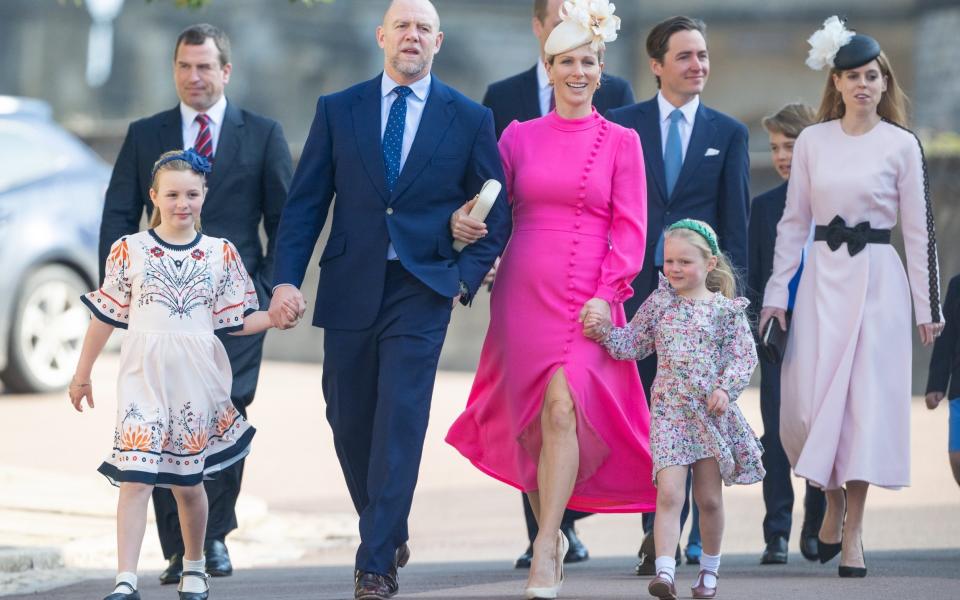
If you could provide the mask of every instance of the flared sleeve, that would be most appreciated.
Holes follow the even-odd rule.
[[[623,327],[614,327],[602,343],[610,355],[619,360],[640,360],[650,355],[655,351],[656,331],[656,326],[666,306],[672,299],[672,292],[664,287],[666,279],[661,275],[661,285],[644,302],[627,325]]]
[[[808,142],[810,138],[804,130],[797,139],[794,148],[784,213],[778,225],[775,246],[773,270],[766,286],[763,301],[763,307],[788,308],[789,284],[800,264],[803,249],[810,235],[812,216],[810,201],[810,175],[808,154],[811,150]]]
[[[611,217],[609,238],[610,248],[601,265],[599,282],[594,295],[612,304],[624,302],[633,295],[631,283],[642,268],[646,243],[646,228],[647,202],[645,168],[640,140],[636,132],[631,129],[623,129],[616,155],[611,190]]]
[[[925,160],[920,142],[913,133],[906,130],[905,143],[900,151],[897,185],[906,258],[916,320],[917,324],[935,323],[943,321],[940,302],[939,271],[937,248],[932,204],[929,195],[929,183]]]
[[[232,243],[225,239],[222,242],[222,269],[216,289],[213,311],[213,321],[214,329],[229,333],[242,330],[244,318],[259,308],[259,303],[255,287],[244,266],[237,250]]]
[[[132,287],[130,282],[129,275],[131,261],[127,237],[125,236],[112,244],[105,263],[104,278],[101,286],[96,290],[81,296],[81,300],[91,311],[95,317],[106,323],[118,328],[127,329],[129,324],[129,311]]]
[[[741,297],[730,301],[725,309],[719,334],[720,358],[722,365],[720,370],[716,387],[726,391],[731,402],[735,401],[749,384],[752,375],[758,363],[758,358],[754,338],[746,312],[749,301],[745,298]]]

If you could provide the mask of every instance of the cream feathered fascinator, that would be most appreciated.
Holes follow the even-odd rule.
[[[844,20],[837,16],[832,16],[825,21],[822,28],[814,33],[808,40],[811,47],[805,62],[811,69],[820,70],[826,68],[843,70],[856,68],[866,64],[880,55],[881,49],[878,42],[871,37],[847,29]]]
[[[617,39],[621,21],[619,17],[614,15],[615,5],[606,0],[566,0],[560,8],[561,23],[552,31],[545,44],[544,50],[546,54],[554,56],[589,43],[593,52],[601,49],[604,45]]]

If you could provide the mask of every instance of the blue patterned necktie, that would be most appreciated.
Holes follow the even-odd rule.
[[[669,115],[670,123],[665,147],[664,158],[664,165],[666,180],[667,194],[668,200],[672,195],[682,167],[683,161],[682,145],[679,127],[679,123],[683,118],[683,113],[678,109],[674,109]]]
[[[382,149],[386,172],[386,182],[388,191],[392,193],[400,172],[403,140],[407,110],[406,97],[413,92],[410,87],[404,86],[397,86],[392,92],[398,96],[391,107],[382,142]]]

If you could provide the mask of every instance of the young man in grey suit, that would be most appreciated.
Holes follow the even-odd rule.
[[[648,192],[647,247],[642,270],[633,283],[635,294],[625,305],[630,316],[656,288],[663,263],[663,230],[683,218],[700,219],[710,224],[718,234],[720,246],[740,275],[746,274],[749,185],[748,131],[743,124],[726,115],[705,106],[699,99],[710,72],[705,23],[679,15],[663,21],[652,29],[645,42],[650,66],[660,90],[653,99],[607,113],[609,120],[637,130],[643,146]],[[639,553],[638,575],[652,575],[655,556],[673,552],[654,552],[653,514],[644,517],[644,529],[647,533]],[[656,354],[637,363],[648,396],[656,371]],[[687,562],[699,562],[699,539],[693,539]],[[681,528],[687,512],[686,502],[681,519]]]
[[[138,230],[143,212],[153,210],[149,195],[153,163],[166,151],[192,147],[209,158],[214,166],[207,180],[208,190],[202,213],[203,230],[208,235],[228,238],[237,246],[246,269],[255,283],[261,307],[268,305],[273,269],[275,235],[292,173],[292,159],[279,123],[244,110],[226,99],[224,92],[232,71],[229,40],[221,30],[205,23],[186,28],[177,38],[173,63],[174,82],[180,101],[177,107],[131,123],[114,167],[105,202],[100,233],[100,265],[104,265],[112,242]],[[226,536],[237,527],[235,508],[240,489],[243,467],[242,460],[205,483],[209,506],[204,552],[209,575],[229,576],[233,569],[225,543]],[[221,337],[231,362],[233,377],[231,401],[243,416],[254,399],[261,361],[264,335]],[[159,578],[165,584],[178,582],[183,568],[183,544],[176,504],[170,490],[157,487],[152,495],[163,556],[170,562]],[[262,248],[259,230],[262,221],[267,235],[267,249]]]
[[[531,120],[548,114],[553,109],[553,89],[549,83],[544,64],[545,60],[544,45],[551,32],[561,22],[560,15],[561,0],[533,0],[532,30],[539,42],[540,51],[537,64],[523,72],[492,84],[488,87],[482,103],[493,111],[497,137],[513,120],[524,121]],[[602,114],[611,109],[634,104],[634,95],[630,84],[622,78],[604,73],[593,100],[595,109]],[[574,563],[588,560],[589,552],[576,533],[573,522],[590,514],[577,511],[566,510],[560,527],[568,539],[570,547],[563,562]],[[537,524],[528,500],[525,494],[521,494],[529,543],[526,549],[515,562],[515,568],[529,568],[532,557],[532,543],[538,532]]]

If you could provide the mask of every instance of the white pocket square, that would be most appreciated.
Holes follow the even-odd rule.
[[[705,153],[706,158],[707,157],[719,155],[719,150],[715,148],[708,148]]]

